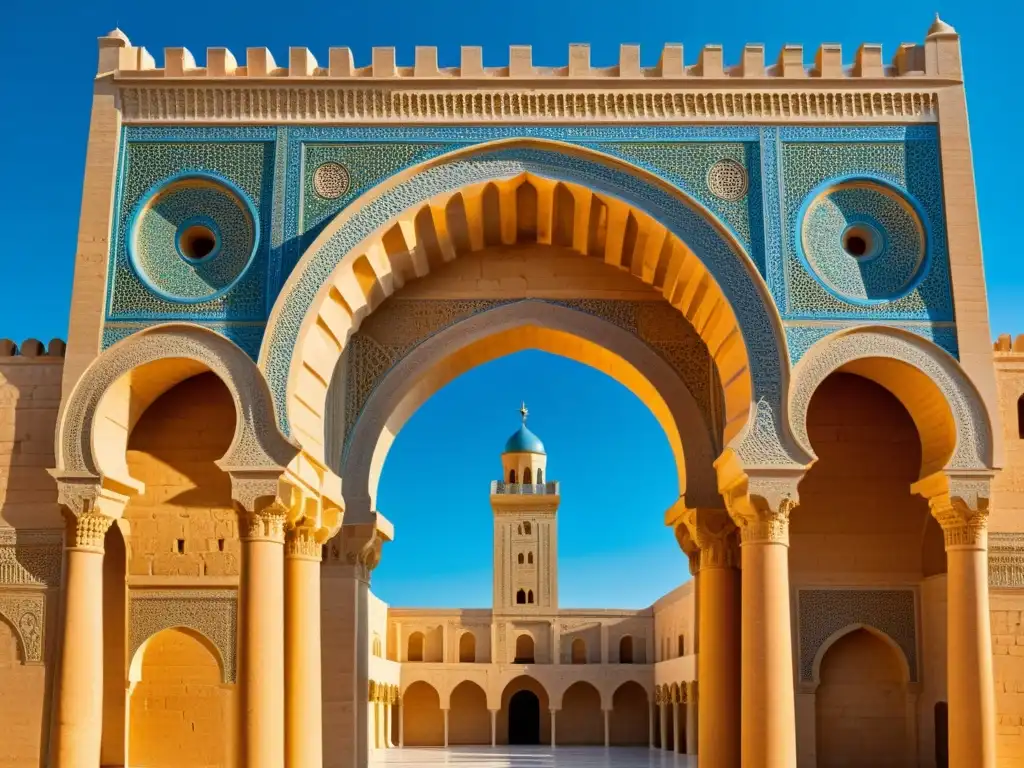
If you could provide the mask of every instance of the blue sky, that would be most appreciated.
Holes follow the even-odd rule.
[[[1024,27],[1024,6],[1016,0],[930,0],[758,3],[747,0],[705,3],[523,0],[514,4],[476,1],[359,3],[176,2],[170,3],[9,0],[3,15],[5,32],[0,51],[0,146],[4,148],[0,190],[0,222],[3,226],[0,338],[65,338],[97,37],[116,24],[162,61],[164,47],[187,46],[201,62],[208,46],[229,46],[241,60],[247,46],[269,46],[278,61],[286,61],[288,46],[307,46],[323,62],[331,45],[351,46],[358,65],[368,64],[371,45],[394,45],[401,65],[411,63],[414,45],[437,45],[442,66],[457,65],[460,45],[482,45],[487,66],[504,64],[509,44],[532,44],[535,64],[564,65],[569,42],[590,42],[594,66],[615,64],[619,43],[640,43],[644,65],[655,63],[664,42],[683,42],[689,64],[704,43],[723,43],[728,63],[736,62],[744,42],[764,42],[769,61],[785,43],[803,43],[807,62],[820,42],[841,42],[848,61],[859,42],[882,42],[887,60],[902,41],[920,42],[936,10],[962,35],[993,335],[1024,332],[1020,302],[1024,273],[1018,262],[1021,196],[1015,189],[1024,174],[1024,154],[1005,142],[1024,133],[1019,81],[1019,30]],[[384,471],[379,507],[396,523],[397,535],[373,581],[383,598],[398,604],[488,605],[490,601],[490,516],[486,489],[500,469],[499,453],[505,438],[516,428],[521,397],[531,406],[531,424],[549,447],[551,477],[564,482],[560,529],[562,605],[643,607],[686,576],[685,562],[660,517],[674,496],[675,477],[665,439],[650,414],[620,385],[578,365],[539,353],[522,353],[475,370],[445,388],[412,418],[396,441]],[[453,466],[431,466],[423,455],[457,457]],[[38,120],[13,120],[21,112]]]

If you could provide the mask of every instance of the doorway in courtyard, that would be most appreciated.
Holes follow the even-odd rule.
[[[538,696],[531,691],[523,690],[517,692],[510,698],[508,712],[508,740],[510,745],[536,745],[540,743],[540,702]]]

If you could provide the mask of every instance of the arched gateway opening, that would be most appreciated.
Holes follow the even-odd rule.
[[[528,690],[521,690],[512,695],[509,701],[508,716],[508,743],[514,745],[536,745],[540,743],[540,701],[536,694]]]

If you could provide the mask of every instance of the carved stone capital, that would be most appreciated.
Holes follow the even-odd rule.
[[[991,486],[991,476],[974,474],[954,475],[941,472],[919,481],[912,486],[912,490],[927,498],[931,512],[943,530],[946,550],[957,549],[987,549],[987,527]]]
[[[89,476],[72,477],[54,474],[58,488],[58,501],[65,519],[65,548],[102,553],[105,534],[114,520],[122,516],[129,495],[103,487],[100,478]]]
[[[370,575],[380,562],[383,544],[393,539],[393,527],[380,513],[374,513],[374,522],[342,525],[339,534],[329,541],[328,563],[351,569],[352,575],[361,581],[370,582]]]
[[[323,542],[317,535],[319,530],[307,525],[290,526],[286,529],[285,538],[285,554],[286,558],[309,560],[318,562],[322,560]]]
[[[720,489],[730,516],[739,530],[741,545],[777,543],[789,546],[789,517],[798,504],[797,486],[804,473],[800,472],[786,472],[773,475],[752,475],[741,472],[724,485],[720,482]]]
[[[700,569],[737,567],[738,561],[736,546],[736,526],[725,509],[707,508],[691,508],[678,505],[669,514],[673,514],[677,540],[691,562],[690,567],[691,573],[695,575]],[[697,568],[695,571],[693,559],[696,553]],[[685,529],[687,535],[682,534],[680,527]]]

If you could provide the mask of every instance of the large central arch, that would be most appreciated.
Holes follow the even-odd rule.
[[[656,289],[693,324],[711,353],[724,389],[724,442],[748,465],[803,465],[809,457],[791,435],[787,413],[788,357],[779,317],[762,278],[740,244],[711,213],[668,183],[637,167],[588,149],[540,140],[511,140],[465,149],[411,168],[353,202],[322,231],[291,275],[271,315],[259,362],[271,387],[281,429],[299,440],[307,452],[324,461],[327,392],[335,366],[351,335],[366,316],[402,285],[463,254],[492,246],[529,243],[562,245],[628,271]]]
[[[676,461],[679,492],[691,506],[712,506],[718,495],[712,462],[721,450],[719,418],[720,393],[706,393],[702,403],[695,398],[683,372],[678,371],[637,336],[596,316],[554,303],[526,300],[503,305],[468,318],[429,337],[396,363],[375,388],[360,413],[349,415],[356,420],[344,445],[331,445],[332,464],[343,479],[349,516],[357,523],[375,507],[377,484],[387,453],[401,428],[417,409],[442,387],[473,367],[524,349],[537,349],[563,356],[602,371],[627,387],[647,406],[663,428]],[[329,414],[330,435],[340,440],[346,432],[339,413],[342,407],[336,404]],[[336,376],[332,386],[331,404],[338,402],[338,390],[344,383]],[[386,320],[401,322],[402,308],[399,304],[394,315],[384,310]]]

